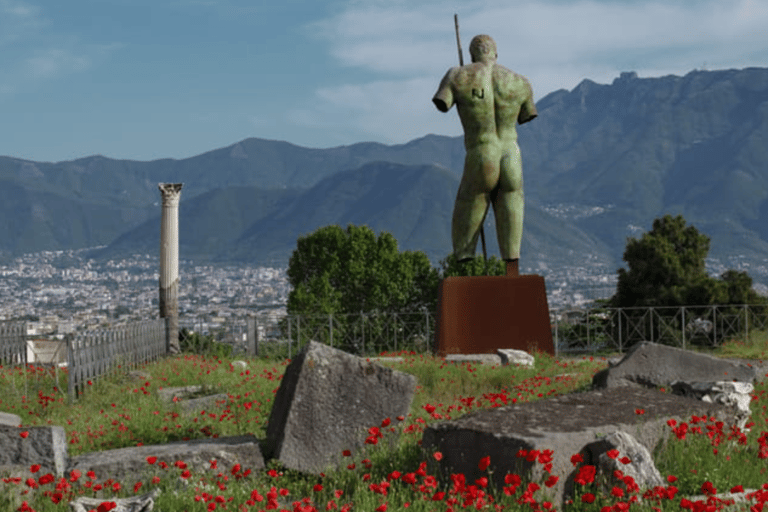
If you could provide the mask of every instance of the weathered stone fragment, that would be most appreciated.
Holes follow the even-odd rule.
[[[160,489],[154,489],[152,492],[137,496],[126,498],[116,498],[112,499],[81,497],[74,501],[69,503],[70,512],[87,512],[98,508],[104,502],[114,502],[116,506],[112,508],[112,512],[153,512],[155,501],[161,492]]]
[[[498,355],[500,356],[502,365],[511,365],[534,366],[535,360],[534,356],[522,350],[510,349],[498,349]]]
[[[347,449],[354,451],[362,446],[369,427],[379,427],[383,419],[390,418],[394,425],[398,416],[408,414],[416,385],[416,378],[316,342],[310,342],[305,348],[287,367],[275,399],[268,426],[265,455],[279,460],[288,468],[314,473],[318,473],[339,462],[343,451]]]
[[[650,452],[647,448],[631,435],[623,431],[616,431],[590,445],[585,448],[589,453],[589,460],[596,463],[605,485],[603,490],[606,494],[610,494],[611,489],[616,486],[623,490],[628,491],[626,484],[615,477],[615,471],[620,471],[625,476],[632,477],[636,485],[642,490],[666,484],[655,465]],[[620,453],[615,457],[609,456],[608,450],[616,450]]]
[[[751,400],[751,394],[754,389],[753,384],[746,382],[731,382],[727,381],[711,382],[683,382],[679,381],[671,384],[673,393],[684,396],[690,396],[706,402],[722,404],[734,408],[737,412],[737,424],[739,428],[743,429],[751,416],[750,404]]]
[[[90,470],[94,471],[98,479],[112,478],[118,481],[128,477],[137,480],[151,473],[156,468],[147,461],[147,457],[157,457],[156,465],[162,461],[171,466],[177,461],[184,461],[190,471],[204,471],[210,469],[210,460],[215,459],[220,470],[228,471],[236,464],[240,464],[243,470],[250,469],[254,471],[264,469],[264,462],[257,438],[251,435],[244,435],[221,438],[208,438],[157,445],[152,445],[124,448],[84,454],[73,458],[68,471],[78,469],[84,474]]]
[[[489,474],[478,469],[479,459],[490,455],[492,477],[499,489],[504,486],[504,478],[507,473],[516,473],[530,481],[541,481],[545,475],[537,457],[533,461],[518,457],[518,450],[552,450],[552,474],[560,476],[560,480],[549,492],[554,500],[562,500],[563,496],[571,492],[576,471],[570,461],[572,455],[585,452],[587,446],[616,431],[632,432],[639,442],[651,452],[671,431],[666,421],[671,418],[686,422],[693,414],[715,416],[726,422],[733,421],[733,410],[719,404],[712,404],[640,387],[623,387],[564,395],[531,403],[520,403],[509,406],[475,411],[455,420],[434,423],[425,430],[422,445],[429,453],[440,451],[443,456],[439,464],[440,474],[445,478],[452,473],[464,473],[468,482]]]
[[[480,364],[501,366],[502,362],[502,357],[498,354],[484,354],[449,354],[445,356],[445,362],[463,363],[467,362]]]
[[[19,416],[11,413],[4,412],[0,412],[0,425],[3,425],[17,427],[21,425],[21,420]]]
[[[0,425],[0,470],[15,473],[19,471],[28,471],[31,464],[40,464],[41,471],[53,473],[58,477],[63,476],[68,462],[66,435],[64,429],[59,426],[32,426],[23,428]]]
[[[649,387],[668,386],[675,381],[704,381],[723,380],[747,382],[753,382],[755,378],[755,370],[746,364],[726,360],[707,355],[649,342],[642,342],[632,347],[619,363],[597,373],[593,378],[593,387],[598,388],[610,388],[620,386],[645,386]]]

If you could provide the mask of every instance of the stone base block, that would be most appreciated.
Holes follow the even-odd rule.
[[[342,461],[342,452],[347,449],[353,452],[362,447],[370,427],[379,427],[384,419],[389,418],[394,426],[397,416],[408,416],[416,385],[416,378],[320,343],[310,342],[305,348],[287,367],[274,401],[268,424],[264,455],[277,459],[288,468],[317,474]]]
[[[618,363],[597,373],[593,378],[593,387],[598,388],[605,388],[629,386],[646,386],[650,387],[667,386],[676,381],[694,382],[699,381],[726,381],[755,382],[755,369],[744,363],[730,361],[708,355],[650,342],[642,342],[633,346]]]
[[[31,464],[41,464],[42,475],[49,472],[59,477],[63,476],[68,463],[67,444],[65,430],[59,426],[46,426],[16,427],[0,425],[0,472],[16,474],[20,471],[29,471]]]
[[[693,414],[715,416],[730,424],[734,421],[733,410],[719,404],[708,404],[694,399],[643,388],[614,388],[604,390],[570,394],[536,402],[475,411],[455,420],[434,423],[425,430],[422,443],[428,460],[435,461],[430,455],[436,451],[443,453],[437,471],[446,481],[451,473],[464,473],[467,482],[473,482],[478,478],[491,475],[498,488],[505,486],[504,478],[508,473],[519,474],[523,480],[541,482],[544,475],[542,463],[518,457],[518,450],[552,450],[552,474],[561,478],[552,489],[543,489],[558,503],[571,494],[577,470],[570,461],[572,455],[581,453],[585,464],[598,465],[599,447],[607,435],[617,431],[628,432],[652,453],[657,444],[667,437],[671,430],[666,421],[671,418],[687,422]],[[487,471],[481,471],[478,467],[479,460],[490,455],[490,465]],[[636,409],[644,409],[644,415],[637,414]]]
[[[171,466],[178,460],[186,463],[190,471],[205,471],[210,469],[210,459],[216,459],[219,470],[226,473],[236,464],[240,464],[243,470],[250,469],[255,472],[265,467],[258,440],[251,435],[201,439],[163,444],[124,448],[84,454],[73,458],[68,471],[79,469],[83,474],[92,469],[99,480],[110,478],[120,481],[136,481],[149,474],[155,474],[160,469],[146,461],[148,457],[157,457],[156,465],[162,461]]]
[[[442,280],[439,287],[437,321],[435,337],[435,349],[437,354],[443,357],[449,354],[461,354],[494,353],[501,348],[522,350],[530,353],[537,350],[554,355],[554,351],[544,277],[536,275],[525,275],[517,277],[480,276],[466,277],[448,277]]]

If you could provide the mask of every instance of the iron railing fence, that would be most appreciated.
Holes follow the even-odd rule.
[[[624,351],[638,342],[649,341],[686,349],[692,347],[715,347],[731,339],[747,339],[752,331],[768,329],[768,305],[730,305],[629,308],[599,308],[554,310],[550,313],[553,342],[557,353],[574,353],[604,351]],[[259,314],[255,317],[256,335],[251,349],[243,347],[243,353],[264,355],[272,354],[290,357],[311,340],[325,343],[352,353],[374,355],[383,352],[413,351],[423,353],[432,350],[435,322],[432,312],[423,311],[414,313],[367,313],[351,315],[320,315],[314,316]]]
[[[9,320],[0,322],[0,364],[5,365],[25,365],[27,362],[27,325],[25,320]]]
[[[167,353],[166,332],[166,319],[155,319],[144,321],[134,322],[109,328],[72,334],[67,337],[68,389],[69,399],[73,400],[82,394],[85,388],[99,378],[117,371],[124,372],[139,365],[156,360]]]
[[[768,328],[768,305],[728,305],[628,308],[598,308],[578,310],[566,310],[552,313],[553,339],[559,352],[593,352],[599,350],[623,351],[640,341],[649,341],[685,349],[695,346],[706,347],[715,347],[733,338],[748,340],[750,332]]]

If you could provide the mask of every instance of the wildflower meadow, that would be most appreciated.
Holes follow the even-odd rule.
[[[309,476],[285,469],[272,460],[263,471],[241,466],[224,467],[212,459],[206,472],[192,472],[184,461],[148,456],[144,472],[121,482],[106,474],[74,472],[60,479],[32,464],[26,477],[5,475],[0,484],[0,510],[37,511],[68,511],[68,503],[81,496],[98,499],[97,512],[115,509],[115,499],[159,490],[155,511],[368,511],[555,510],[562,506],[548,501],[546,489],[565,476],[547,472],[551,451],[522,451],[516,455],[543,465],[545,477],[540,481],[526,481],[518,474],[506,474],[503,488],[494,488],[486,476],[471,482],[458,473],[443,481],[429,471],[442,454],[425,452],[420,445],[422,432],[432,422],[459,417],[473,410],[510,405],[588,389],[593,375],[608,364],[604,356],[554,357],[537,353],[534,368],[450,363],[430,355],[399,352],[402,361],[381,363],[416,376],[419,384],[408,417],[388,418],[369,428],[364,452],[343,451],[345,466],[318,476]],[[66,371],[33,366],[0,368],[0,410],[20,415],[23,426],[59,425],[65,428],[70,456],[101,450],[249,433],[264,439],[272,402],[289,360],[253,358],[243,370],[225,357],[185,354],[152,363],[129,375],[123,374],[91,383],[85,394],[71,405],[66,398]],[[595,466],[585,464],[578,454],[570,454],[576,473],[576,494],[564,507],[568,510],[689,510],[697,512],[724,510],[734,502],[726,494],[751,490],[737,509],[760,512],[768,500],[768,419],[766,385],[758,382],[752,398],[752,420],[743,431],[710,418],[695,416],[684,422],[669,421],[670,439],[655,454],[656,464],[668,485],[643,490],[628,476],[608,491],[599,483]],[[158,388],[199,384],[214,393],[225,393],[229,398],[214,409],[189,414],[157,397]],[[733,341],[718,349],[719,354],[735,357],[754,357],[765,352],[767,337],[758,335],[747,341]],[[480,470],[488,468],[495,454],[480,458]],[[610,454],[625,463],[631,462],[619,453]],[[638,417],[644,413],[642,404],[636,404]]]

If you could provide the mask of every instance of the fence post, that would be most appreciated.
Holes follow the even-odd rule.
[[[713,304],[712,308],[713,316],[713,340],[714,346],[718,346],[717,325],[716,308]]]
[[[285,318],[287,318],[288,326],[288,357],[290,360],[291,354],[292,332],[292,327],[291,316],[289,315]]]
[[[247,348],[246,353],[250,356],[254,357],[258,355],[258,344],[257,323],[256,318],[250,318],[250,317],[246,319],[246,332]]]
[[[398,317],[397,313],[394,313],[394,352],[397,353],[397,345],[398,321]]]
[[[685,350],[686,348],[686,323],[685,306],[683,306],[682,309],[682,349]]]
[[[749,318],[748,305],[744,303],[744,316],[745,320],[744,339],[744,343],[748,343],[749,329]]]
[[[618,338],[618,343],[619,353],[623,353],[622,321],[623,309],[624,308],[618,308],[618,332],[619,334]]]
[[[75,385],[76,377],[74,371],[77,368],[74,360],[74,350],[73,343],[74,335],[72,333],[65,335],[65,341],[67,345],[67,393],[70,406],[74,403]]]
[[[365,318],[366,318],[363,312],[361,310],[360,314],[361,318],[362,343],[362,353],[358,355],[364,355],[365,353]]]
[[[429,314],[428,310],[425,307],[424,311],[425,317],[425,342],[429,348],[434,347],[434,343],[430,341],[431,339],[430,335]]]
[[[653,324],[654,312],[654,308],[651,307],[649,311],[650,313],[650,330],[651,342],[654,342],[654,333]]]
[[[329,346],[333,347],[333,326],[332,313],[329,313],[328,317],[329,335]]]

